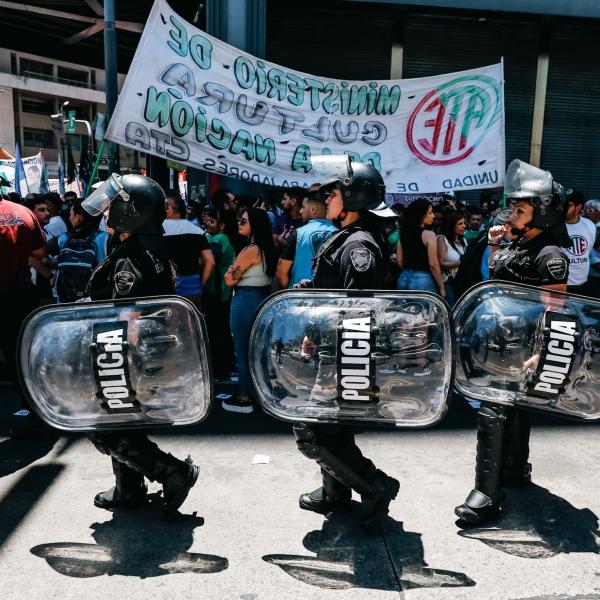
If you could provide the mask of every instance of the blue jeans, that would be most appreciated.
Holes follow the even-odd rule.
[[[234,295],[231,303],[230,324],[238,370],[239,395],[250,395],[252,388],[250,376],[248,356],[250,331],[258,307],[271,292],[271,286],[257,287],[241,286],[235,288]]]
[[[446,292],[446,301],[451,309],[454,305],[456,301],[455,295],[454,288],[451,282],[451,280],[447,280],[444,284]]]
[[[413,290],[428,291],[439,295],[439,289],[432,275],[429,271],[419,271],[406,269],[401,273],[396,286],[398,290]]]

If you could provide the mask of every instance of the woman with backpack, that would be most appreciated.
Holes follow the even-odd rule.
[[[46,246],[49,255],[54,257],[52,264],[56,271],[50,282],[53,289],[53,293],[59,303],[74,302],[84,297],[89,279],[96,266],[106,258],[107,254],[108,232],[98,230],[101,217],[93,217],[82,208],[82,199],[77,199],[71,204],[69,219],[72,226],[72,231],[60,235],[48,241]]]

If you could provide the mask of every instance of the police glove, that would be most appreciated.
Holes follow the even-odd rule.
[[[294,289],[314,288],[314,285],[313,280],[309,279],[303,279],[298,282],[291,287]]]

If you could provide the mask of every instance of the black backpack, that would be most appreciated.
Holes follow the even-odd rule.
[[[456,275],[454,279],[454,289],[457,299],[469,289],[476,284],[483,280],[481,272],[481,263],[487,244],[487,232],[479,238],[468,245],[462,258]]]
[[[68,233],[65,242],[61,245],[57,260],[57,265],[55,285],[55,290],[58,296],[59,302],[74,302],[83,297],[90,277],[98,262],[97,258],[98,250],[96,239],[99,232],[95,232],[85,237],[75,237]]]

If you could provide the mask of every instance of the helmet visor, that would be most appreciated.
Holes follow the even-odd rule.
[[[505,190],[506,197],[515,199],[522,198],[545,197],[552,193],[552,177],[550,173],[515,158],[510,164],[506,174],[504,191]]]
[[[111,202],[120,196],[126,201],[129,201],[129,196],[124,190],[120,182],[121,176],[114,173],[86,199],[82,202],[82,208],[93,217],[103,214],[110,206]]]
[[[319,178],[322,187],[330,183],[338,182],[342,185],[349,186],[352,181],[353,171],[351,167],[350,158],[346,155],[320,155],[311,157],[311,162],[315,173]]]

